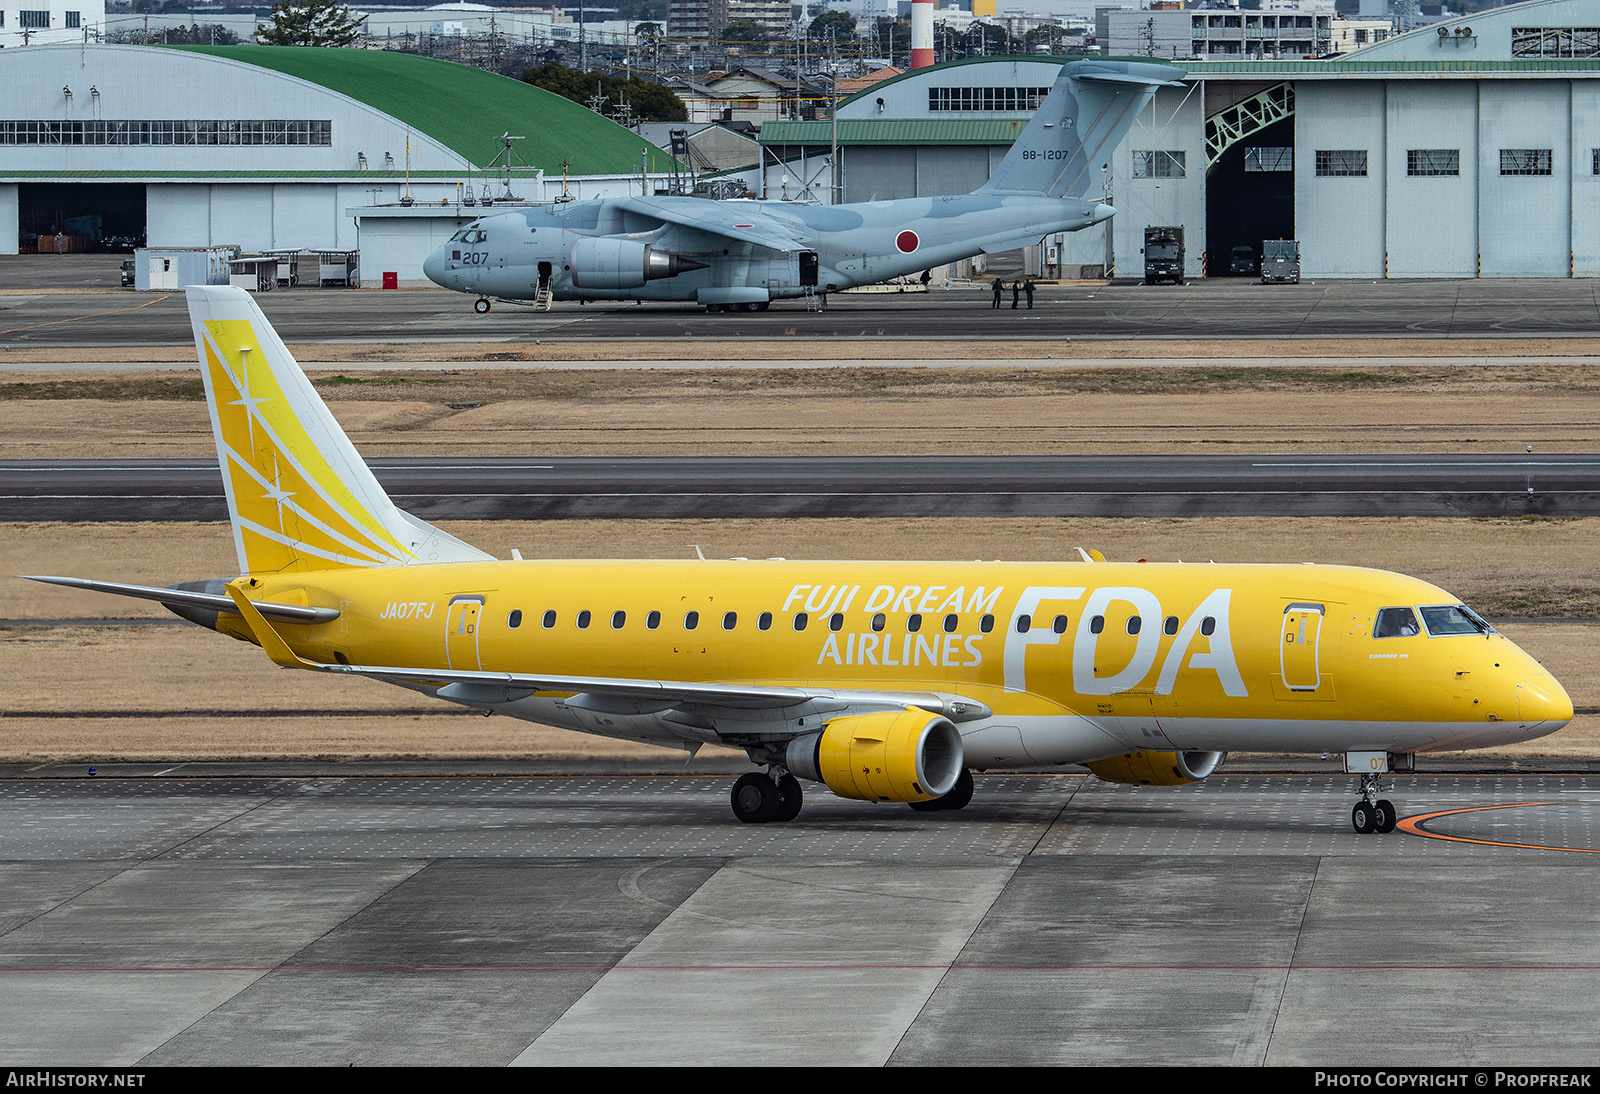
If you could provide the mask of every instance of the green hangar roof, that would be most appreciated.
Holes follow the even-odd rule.
[[[514,156],[549,174],[560,175],[564,159],[573,175],[630,174],[640,170],[640,149],[648,146],[655,170],[663,169],[671,156],[625,128],[572,101],[520,81],[459,64],[390,51],[329,48],[243,45],[163,47],[254,65],[312,83],[379,110],[458,153],[477,168],[485,167],[503,152],[502,133],[525,137],[515,145]]]

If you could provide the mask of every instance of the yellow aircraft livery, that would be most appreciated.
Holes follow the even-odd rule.
[[[1317,565],[1109,564],[1096,557],[1065,564],[737,561],[499,561],[394,507],[249,295],[234,288],[187,289],[242,576],[156,588],[53,576],[38,579],[160,601],[189,620],[261,646],[280,666],[372,677],[469,707],[575,730],[686,749],[712,743],[743,749],[760,768],[733,784],[732,811],[744,822],[791,820],[800,811],[803,781],[820,782],[844,797],[958,810],[972,798],[972,768],[1082,763],[1103,780],[1170,785],[1206,778],[1229,750],[1340,753],[1361,779],[1352,822],[1360,832],[1392,830],[1396,809],[1379,795],[1381,774],[1410,768],[1416,753],[1504,745],[1555,732],[1573,717],[1571,699],[1537,662],[1440,587],[1389,572]]]

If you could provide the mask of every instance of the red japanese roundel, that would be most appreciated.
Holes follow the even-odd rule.
[[[908,229],[898,234],[896,241],[897,248],[904,253],[914,252],[919,247],[919,239],[916,233]]]

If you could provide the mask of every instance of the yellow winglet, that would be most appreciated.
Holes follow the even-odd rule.
[[[226,589],[256,640],[276,664],[286,668],[317,669],[321,667],[318,663],[305,660],[297,655],[271,625],[245,593],[241,585],[245,578],[241,578],[227,584]]]

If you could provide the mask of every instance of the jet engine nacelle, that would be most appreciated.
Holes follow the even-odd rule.
[[[574,242],[569,251],[570,276],[574,286],[596,289],[625,289],[642,287],[647,281],[675,276],[689,270],[705,268],[705,264],[665,251],[659,251],[637,240],[615,237],[583,237]]]
[[[1086,765],[1097,778],[1112,783],[1165,786],[1182,785],[1198,782],[1213,773],[1225,757],[1226,753],[1211,751],[1142,751],[1091,763]]]
[[[793,775],[825,783],[838,796],[862,800],[898,802],[925,801],[944,796],[954,787],[965,763],[960,733],[947,717],[918,709],[841,717],[829,722],[823,731],[794,739],[788,746],[784,763]]]

